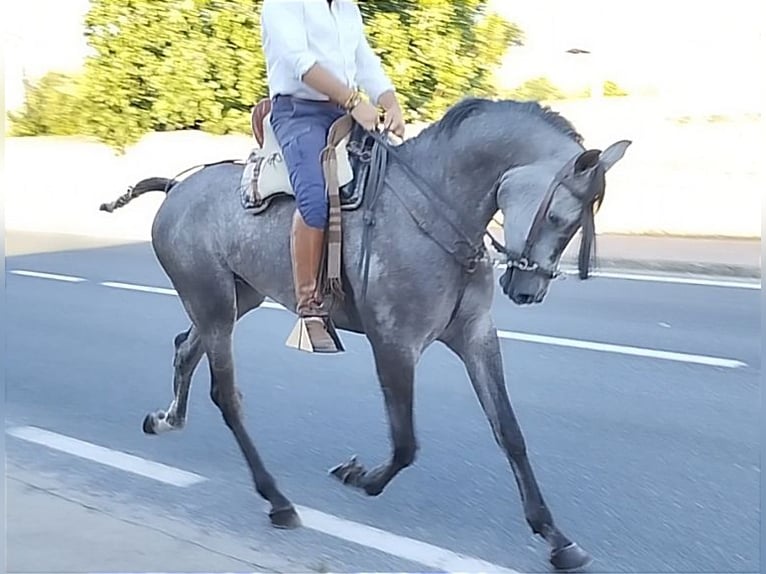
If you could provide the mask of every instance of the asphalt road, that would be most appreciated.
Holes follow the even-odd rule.
[[[498,298],[495,309],[497,327],[509,331],[738,360],[744,364],[736,368],[515,340],[503,340],[507,381],[540,484],[560,527],[596,558],[590,572],[752,572],[759,570],[759,463],[760,290],[600,279],[583,284],[573,280],[558,282],[542,307],[520,309]],[[271,530],[235,443],[208,397],[208,372],[203,361],[194,379],[188,427],[179,434],[146,438],[139,427],[146,412],[166,407],[171,397],[172,340],[188,323],[175,296],[110,288],[99,283],[109,281],[169,288],[147,244],[54,252],[43,250],[6,259],[7,427],[30,425],[199,474],[207,480],[181,489],[9,436],[5,443],[14,466],[59,477],[68,487],[106,501],[117,500],[243,540],[280,555],[330,571],[425,571],[428,565],[345,540],[308,528],[292,532]],[[307,357],[283,346],[294,319],[281,310],[263,309],[246,316],[236,331],[235,353],[248,424],[268,466],[292,501],[334,516],[523,572],[547,571],[547,550],[527,529],[510,469],[496,446],[460,363],[444,347],[428,350],[417,372],[416,421],[421,450],[415,466],[403,472],[379,499],[367,499],[329,479],[326,470],[357,452],[362,462],[375,465],[388,455],[387,425],[367,345],[362,337],[343,334],[349,352],[339,357]],[[16,269],[87,278],[79,283],[18,275]]]

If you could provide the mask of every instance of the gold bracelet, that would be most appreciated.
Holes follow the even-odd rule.
[[[352,111],[362,100],[362,95],[358,90],[354,90],[344,104],[343,108],[348,111]]]

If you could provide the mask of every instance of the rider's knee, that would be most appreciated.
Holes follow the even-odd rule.
[[[300,202],[298,207],[301,215],[307,226],[319,229],[325,229],[328,220],[327,205],[323,200],[316,199],[307,201]]]

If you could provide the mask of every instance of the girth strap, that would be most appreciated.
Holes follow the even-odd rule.
[[[374,209],[384,187],[388,163],[388,151],[376,140],[371,151],[370,168],[367,186],[365,193],[366,205],[364,215],[364,227],[361,246],[362,250],[360,265],[362,269],[362,277],[363,283],[361,297],[365,302],[369,281],[369,268],[371,256],[371,233],[375,224]]]

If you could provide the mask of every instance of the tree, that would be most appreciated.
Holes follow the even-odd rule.
[[[259,13],[256,2],[248,0],[93,0],[86,18],[86,36],[95,53],[86,63],[85,80],[90,116],[88,132],[105,142],[120,148],[137,140],[148,131],[199,129],[219,134],[246,131],[249,125],[249,109],[255,101],[266,94],[265,67],[261,50]]]
[[[9,112],[10,127],[9,134],[13,136],[32,136],[40,134],[55,135],[74,135],[79,133],[83,123],[83,119],[80,83],[76,77],[56,72],[52,72],[45,75],[36,83],[25,81],[25,103],[17,113]]]
[[[492,75],[510,46],[521,42],[522,34],[520,29],[497,14],[487,12],[487,0],[385,0],[373,2],[360,2],[371,44],[381,57],[385,68],[401,95],[409,120],[433,120],[447,107],[467,94],[489,96],[494,94],[495,88]]]
[[[516,88],[506,93],[508,98],[524,101],[544,101],[559,100],[564,98],[563,92],[558,88],[546,77],[537,77],[526,81]]]
[[[249,132],[249,111],[254,102],[268,94],[260,31],[260,0],[93,0],[85,20],[86,38],[93,53],[86,61],[79,98],[83,112],[80,130],[120,150],[150,131],[199,129],[218,134]],[[378,0],[360,2],[370,41],[398,89],[409,120],[431,120],[463,95],[490,95],[493,91],[492,74],[509,46],[522,38],[519,29],[487,9],[488,0]]]

